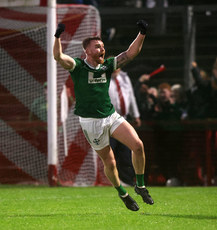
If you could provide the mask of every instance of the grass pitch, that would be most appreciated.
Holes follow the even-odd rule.
[[[155,204],[151,206],[142,202],[142,198],[136,194],[131,187],[127,189],[131,196],[136,200],[140,207],[139,211],[133,212],[125,208],[123,203],[118,196],[116,190],[111,187],[96,187],[80,188],[58,187],[52,188],[48,187],[18,186],[0,186],[0,229],[5,230],[39,229],[42,230],[60,230],[64,229],[101,230],[107,229],[111,230],[115,229],[122,230],[144,230],[148,229],[157,230],[171,229],[172,230],[179,229],[186,230],[203,229],[212,230],[217,229],[217,187],[148,187],[149,191],[155,202]]]

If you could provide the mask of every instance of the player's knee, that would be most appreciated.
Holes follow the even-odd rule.
[[[143,142],[139,139],[134,143],[134,147],[133,152],[136,154],[140,155],[141,153],[141,156],[144,152],[144,147]]]
[[[108,170],[110,171],[114,171],[114,170],[116,167],[116,163],[115,159],[110,159],[106,161],[105,164],[107,165],[105,165]]]

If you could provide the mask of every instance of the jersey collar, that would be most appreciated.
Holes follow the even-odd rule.
[[[89,67],[89,68],[94,69],[96,70],[100,68],[100,64],[99,64],[95,67],[94,67],[88,63],[86,59],[84,59],[85,64]]]

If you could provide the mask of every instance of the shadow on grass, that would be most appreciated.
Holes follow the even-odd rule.
[[[142,215],[149,216],[167,217],[178,218],[192,219],[201,220],[217,220],[217,216],[200,215],[186,214],[187,215],[183,214],[153,214],[145,213],[141,213]]]
[[[64,217],[79,216],[85,217],[96,216],[100,215],[100,213],[76,213],[71,214],[61,213],[57,213],[55,214],[16,214],[4,215],[0,215],[0,218],[49,218]],[[155,216],[159,217],[174,218],[195,219],[198,220],[217,220],[217,216],[200,215],[186,214],[151,214],[142,212],[141,215],[153,217]]]

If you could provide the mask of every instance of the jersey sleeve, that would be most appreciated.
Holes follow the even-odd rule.
[[[111,57],[107,59],[107,60],[109,67],[110,68],[112,72],[117,69],[117,58],[115,57]]]
[[[114,57],[114,70],[118,69],[117,68],[117,59],[118,58]]]
[[[80,59],[76,58],[73,58],[74,62],[74,67],[68,71],[71,73],[77,68],[75,67],[78,67],[80,63]]]

